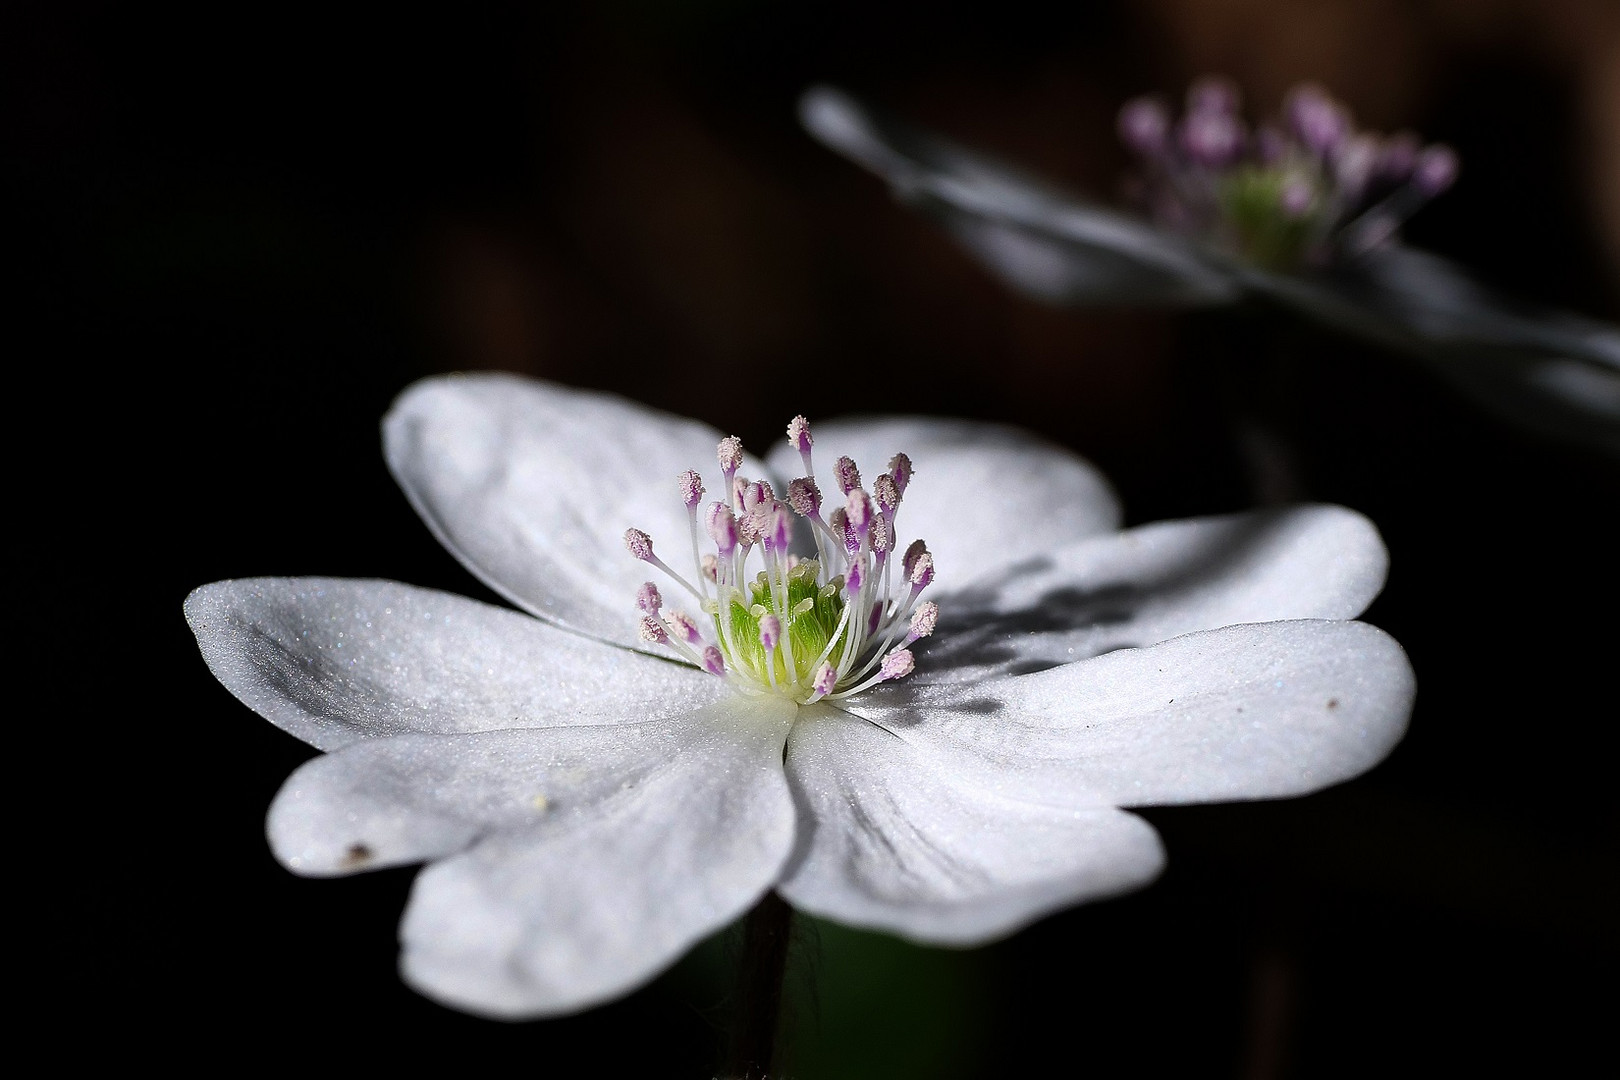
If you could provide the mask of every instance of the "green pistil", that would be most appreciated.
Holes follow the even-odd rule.
[[[1241,166],[1222,179],[1218,196],[1223,226],[1230,231],[1229,241],[1243,257],[1259,265],[1274,269],[1291,269],[1301,264],[1321,207],[1313,204],[1304,214],[1290,215],[1283,210],[1283,188],[1298,174],[1291,169]]]
[[[774,652],[777,683],[791,685],[809,682],[820,656],[837,629],[844,609],[841,578],[819,587],[817,580],[820,568],[815,560],[804,560],[788,573],[786,615],[779,609],[764,571],[747,585],[747,593],[726,589],[724,612],[715,611],[716,628],[730,665],[743,668],[762,682],[767,681],[765,649],[760,640],[759,620],[769,613],[776,613],[790,644],[795,671],[787,668],[787,649],[780,644]],[[847,633],[826,659],[837,667],[842,656]]]

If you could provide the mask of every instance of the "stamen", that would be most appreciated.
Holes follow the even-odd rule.
[[[886,679],[903,677],[915,664],[904,647],[931,631],[939,609],[930,602],[915,612],[918,592],[932,580],[933,562],[921,540],[908,547],[905,583],[892,595],[890,565],[897,541],[895,516],[913,472],[909,457],[900,453],[890,459],[888,472],[875,478],[872,494],[861,488],[859,470],[849,457],[840,458],[834,472],[845,503],[822,520],[822,492],[810,468],[811,434],[803,416],[789,425],[789,441],[806,465],[807,475],[790,482],[785,502],[778,499],[770,482],[739,476],[743,449],[735,437],[720,441],[716,454],[726,478],[725,498],[709,503],[701,516],[715,553],[699,551],[698,509],[706,490],[693,469],[678,474],[679,495],[688,512],[697,580],[706,587],[701,594],[659,559],[648,534],[636,528],[625,532],[625,546],[635,558],[651,563],[699,597],[705,618],[667,609],[657,586],[648,581],[637,590],[638,632],[643,640],[666,646],[697,668],[723,678],[744,695],[779,694],[801,703],[846,696]],[[793,513],[809,519],[816,544],[816,558],[793,555]],[[764,565],[757,573],[747,565],[756,549]],[[888,652],[906,630],[912,630],[895,651]],[[705,644],[705,623],[710,622],[711,643]]]
[[[880,512],[886,517],[892,518],[901,500],[901,496],[897,482],[892,475],[885,473],[875,478],[873,485],[873,498]]]
[[[899,496],[903,497],[913,475],[913,467],[910,458],[904,453],[898,453],[889,461],[889,474],[894,481]]]
[[[728,558],[736,547],[738,542],[737,520],[731,510],[722,503],[711,503],[707,516],[707,526],[710,537],[716,543],[721,559]]]
[[[814,470],[812,465],[811,456],[813,441],[807,419],[800,414],[788,423],[787,436],[790,446],[800,455],[806,475],[813,475]]]
[[[803,477],[790,482],[788,490],[788,501],[793,510],[800,515],[812,519],[818,519],[821,503],[821,493],[814,480],[808,477]]]
[[[1454,183],[1459,170],[1459,161],[1454,151],[1441,143],[1426,148],[1419,154],[1413,170],[1412,181],[1420,193],[1427,197],[1438,195]]]
[[[698,598],[702,599],[702,594],[682,576],[667,565],[654,552],[651,538],[645,532],[631,527],[625,532],[624,539],[626,547],[634,557],[655,566]]]
[[[849,525],[858,535],[865,535],[873,518],[873,505],[871,499],[863,489],[858,487],[847,493],[846,514]]]
[[[1123,141],[1135,151],[1149,159],[1161,158],[1167,153],[1169,145],[1170,118],[1169,109],[1162,100],[1152,97],[1142,97],[1130,101],[1121,109],[1118,119],[1118,131]]]
[[[651,538],[644,532],[634,528],[629,528],[624,535],[624,540],[626,547],[633,556],[639,560],[650,562],[655,558]]]
[[[735,436],[729,436],[720,441],[717,448],[717,459],[729,489],[732,479],[741,465],[743,456],[743,449],[741,440]]]
[[[786,507],[780,503],[773,503],[768,513],[767,524],[764,534],[764,542],[767,550],[785,553],[790,542],[791,534],[791,517]]]
[[[909,645],[917,640],[930,636],[934,630],[937,623],[939,611],[937,604],[932,601],[926,601],[918,606],[911,620],[908,634],[904,641],[904,645]]]
[[[892,548],[892,528],[887,517],[880,515],[872,520],[869,530],[869,540],[871,549],[874,554],[880,557],[886,555]]]
[[[1138,98],[1126,103],[1117,116],[1123,142],[1140,156],[1144,167],[1132,186],[1135,196],[1163,228],[1191,235],[1263,266],[1287,270],[1353,257],[1393,236],[1405,219],[1455,181],[1457,155],[1445,146],[1422,147],[1409,131],[1386,138],[1356,129],[1348,108],[1316,84],[1301,84],[1288,91],[1278,115],[1252,132],[1239,114],[1237,87],[1222,79],[1201,79],[1190,88],[1183,114],[1177,120],[1159,98]]]
[[[695,509],[698,505],[705,491],[700,475],[694,470],[686,470],[679,475],[678,482],[685,506],[690,510]]]
[[[921,557],[929,553],[923,540],[919,539],[914,541],[908,547],[902,559],[902,569],[908,580],[911,578],[914,568]]]
[[[861,482],[859,471],[854,461],[847,456],[842,456],[835,461],[834,469],[835,477],[841,493],[847,496],[849,492],[859,487]]]
[[[879,672],[881,681],[886,681],[903,677],[914,671],[915,663],[913,655],[909,650],[902,649],[891,653],[885,658]]]
[[[672,611],[664,616],[665,625],[680,639],[691,645],[699,644],[702,640],[702,634],[694,620],[682,612]]]
[[[669,642],[669,635],[663,624],[654,616],[650,614],[643,614],[639,620],[638,626],[641,639],[650,643],[665,644]]]

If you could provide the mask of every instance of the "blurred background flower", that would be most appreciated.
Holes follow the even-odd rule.
[[[1400,241],[1404,220],[1456,181],[1457,154],[1444,144],[1422,145],[1411,131],[1384,137],[1355,129],[1349,110],[1313,83],[1291,88],[1279,116],[1251,130],[1239,111],[1240,93],[1229,80],[1207,75],[1194,83],[1179,119],[1161,98],[1147,94],[1125,103],[1118,116],[1122,140],[1141,159],[1124,181],[1136,214],[1067,192],[992,157],[890,116],[833,87],[814,87],[800,101],[801,121],[818,140],[885,179],[897,200],[935,219],[1012,289],[1039,302],[1076,307],[1206,307],[1261,300],[1419,358],[1480,405],[1533,431],[1620,458],[1620,328],[1561,311],[1537,308],[1488,289],[1453,262]],[[1249,315],[1274,321],[1278,312],[1255,305]]]
[[[1458,150],[1460,182],[1407,224],[1406,237],[1525,299],[1615,322],[1620,291],[1620,38],[1608,0],[1244,0],[1045,6],[651,4],[621,0],[583,10],[478,10],[385,18],[252,5],[227,9],[27,4],[10,13],[11,139],[25,318],[18,400],[53,423],[18,456],[28,523],[23,599],[43,613],[18,670],[60,688],[52,720],[78,741],[63,804],[43,832],[50,954],[35,996],[49,1008],[94,1010],[101,1043],[126,1055],[212,1030],[269,1060],[308,1061],[305,1032],[334,1031],[370,1063],[509,1049],[613,1072],[708,1076],[725,1002],[710,971],[727,945],[717,938],[663,981],[611,1007],[533,1028],[486,1025],[418,1000],[390,971],[409,872],[388,871],[327,890],[288,878],[258,844],[264,806],[303,752],[242,713],[202,670],[178,605],[198,583],[251,574],[377,575],[490,599],[422,530],[380,463],[375,422],[412,377],[458,367],[507,369],[630,394],[767,445],[794,410],[829,418],[851,406],[971,415],[1029,426],[1095,460],[1119,487],[1129,525],[1305,495],[1354,507],[1379,524],[1392,554],[1389,586],[1367,616],[1408,648],[1421,688],[1410,734],[1385,764],[1357,782],[1295,803],[1149,810],[1172,856],[1166,877],[1142,894],[1051,918],[992,949],[943,953],[823,926],[807,958],[820,994],[794,1028],[800,1076],[1016,1076],[1056,1065],[1106,1072],[1263,1077],[1481,1068],[1552,1072],[1600,1048],[1601,997],[1617,959],[1614,809],[1605,700],[1620,586],[1608,518],[1620,492],[1615,466],[1483,416],[1405,360],[1297,321],[1261,327],[1229,313],[1061,312],[1014,296],[925,219],[899,211],[871,180],[803,135],[794,106],[806,85],[832,82],[1067,185],[1107,193],[1129,163],[1113,122],[1124,101],[1222,70],[1256,103],[1307,79],[1331,88],[1369,128],[1417,130]],[[1287,446],[1287,468],[1265,473],[1267,439]]]

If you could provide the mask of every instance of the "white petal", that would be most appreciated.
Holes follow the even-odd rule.
[[[1393,639],[1374,627],[1357,622],[1292,621],[1233,626],[1176,638],[1148,648],[1123,650],[1037,673],[974,682],[880,688],[854,699],[849,707],[973,780],[1010,796],[1081,807],[1101,800],[1128,806],[1282,797],[1313,791],[1362,773],[1384,757],[1404,733],[1415,687],[1407,656]]]
[[[1360,614],[1383,586],[1388,556],[1375,527],[1363,515],[1335,506],[1310,506],[1160,523],[1060,547],[936,596],[942,610],[938,633],[915,646],[919,682],[957,681],[1008,673],[1025,674],[1119,649],[1141,647],[1187,633],[1240,623],[1301,619],[1345,619]]]
[[[787,770],[801,814],[800,838],[779,890],[798,908],[844,923],[887,930],[922,942],[971,945],[1004,935],[1055,909],[1140,886],[1156,876],[1164,859],[1155,833],[1143,820],[1109,806],[1057,808],[1014,799],[961,781],[896,737],[845,713],[826,708],[802,711],[789,739]]]
[[[286,731],[327,751],[364,738],[415,732],[441,733],[647,720],[686,711],[728,692],[718,680],[687,667],[580,637],[522,614],[450,594],[385,581],[268,578],[219,582],[197,589],[187,599],[184,611],[212,673],[241,701]]]
[[[898,451],[912,459],[915,473],[897,515],[898,550],[921,537],[935,556],[936,589],[948,589],[1061,544],[1117,529],[1121,511],[1105,478],[1083,458],[1019,429],[976,421],[897,417],[838,420],[813,424],[814,462],[823,492],[824,514],[843,501],[832,481],[832,466],[840,455],[855,460],[867,489]],[[798,476],[804,471],[798,456],[784,444],[770,454],[770,466],[782,476]]]
[[[534,744],[496,783],[474,780],[445,801],[482,816],[492,831],[470,850],[428,867],[418,878],[401,927],[403,976],[420,991],[456,1007],[491,1016],[522,1018],[574,1011],[624,993],[660,971],[697,940],[742,913],[773,883],[792,845],[794,813],[780,757],[794,707],[774,699],[752,702],[733,697],[680,721],[634,729],[573,729],[528,733]],[[523,825],[524,805],[507,810],[483,806],[482,795],[523,800],[531,779],[561,794],[539,821]],[[481,747],[467,764],[483,768],[477,758],[494,747]]]
[[[660,558],[695,585],[689,521],[675,481],[682,470],[695,469],[703,476],[709,499],[718,498],[720,478],[715,453],[720,434],[705,425],[649,409],[616,397],[496,373],[428,379],[411,386],[397,399],[383,423],[385,454],[395,477],[435,535],[473,573],[512,602],[536,615],[608,640],[637,647],[635,593],[642,581],[655,580],[673,605],[696,608],[690,596],[648,564],[637,561],[624,548],[623,533],[633,526],[651,535]],[[764,476],[762,463],[750,457],[743,471],[753,477]]]
[[[1499,416],[1556,439],[1593,445],[1620,454],[1620,328],[1565,312],[1537,308],[1495,293],[1443,258],[1401,245],[1391,245],[1322,275],[1279,275],[1251,269],[1245,272],[1245,283],[1252,289],[1324,321],[1419,357],[1460,391]]]
[[[1225,264],[1140,220],[1082,201],[1004,163],[888,117],[838,90],[820,86],[807,92],[800,102],[801,123],[820,141],[889,181],[899,198],[939,217],[954,236],[1013,288],[1044,302],[1070,304],[1213,304],[1234,301],[1240,290]]]

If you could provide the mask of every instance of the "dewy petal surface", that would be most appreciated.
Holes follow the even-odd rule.
[[[1156,834],[1143,820],[1110,806],[1060,807],[1037,805],[966,782],[891,734],[846,713],[823,707],[804,710],[788,741],[787,767],[800,813],[800,837],[779,890],[798,908],[848,924],[888,930],[922,942],[963,945],[980,943],[1008,933],[1055,909],[1138,887],[1156,876],[1164,860]]]
[[[1236,299],[1240,288],[1224,263],[1138,219],[1087,203],[1067,193],[1058,191],[1009,165],[888,117],[839,90],[816,86],[800,102],[801,124],[821,142],[885,179],[901,199],[939,218],[959,241],[1016,290],[1044,302],[1062,304],[1192,305],[1222,303]]]
[[[264,578],[221,582],[199,588],[186,600],[186,615],[212,673],[240,700],[284,730],[321,749],[332,750],[358,740],[416,732],[440,734],[501,729],[640,721],[682,713],[727,693],[718,681],[687,667],[597,642],[547,625],[526,615],[450,594],[384,581]]]
[[[1124,650],[1036,673],[961,683],[883,687],[851,701],[847,707],[960,773],[966,782],[1018,798],[1076,807],[1103,802],[1129,806],[1283,797],[1311,792],[1358,774],[1382,759],[1404,732],[1415,688],[1411,668],[1398,643],[1377,628],[1358,622],[1286,621],[1232,626],[1179,637],[1148,648]]]
[[[1035,556],[1060,543],[1114,531],[1120,522],[1120,508],[1110,486],[1097,470],[1079,456],[1016,428],[975,421],[904,417],[843,419],[814,425],[814,462],[825,478],[840,455],[853,457],[867,483],[884,471],[897,451],[908,454],[917,471],[903,497],[896,520],[902,548],[913,539],[923,538],[934,555],[940,582],[957,581]],[[767,459],[778,475],[796,476],[804,471],[796,453],[780,444]],[[824,484],[824,497],[837,499],[836,489]]]
[[[506,375],[484,374],[428,379],[409,387],[396,401],[383,423],[385,453],[394,476],[435,535],[478,577],[519,606],[539,616],[606,640],[639,648],[632,602],[638,585],[657,573],[625,552],[623,535],[630,526],[647,531],[668,563],[684,568],[690,560],[689,522],[675,480],[681,470],[697,469],[713,499],[721,488],[715,450],[721,434],[701,423],[648,409],[612,395],[576,390]],[[742,471],[752,477],[764,476],[764,466],[748,457]]]
[[[1159,523],[1051,549],[941,593],[940,632],[913,647],[919,658],[916,682],[958,681],[1008,673],[1025,674],[1124,648],[1142,647],[1179,635],[1240,623],[1296,619],[1350,619],[1360,614],[1381,589],[1387,570],[1387,552],[1375,527],[1364,516],[1337,506],[1307,506]]]
[[[794,706],[777,699],[730,698],[684,718],[625,728],[524,732],[525,752],[511,755],[497,742],[468,739],[465,763],[471,769],[493,757],[506,762],[495,782],[470,774],[428,811],[451,805],[483,819],[491,832],[466,852],[434,864],[419,875],[401,929],[403,973],[408,982],[440,1001],[489,1016],[528,1017],[576,1010],[624,993],[663,968],[694,942],[746,910],[772,884],[792,846],[794,811],[780,760]],[[537,785],[549,806],[534,822],[530,790]]]

